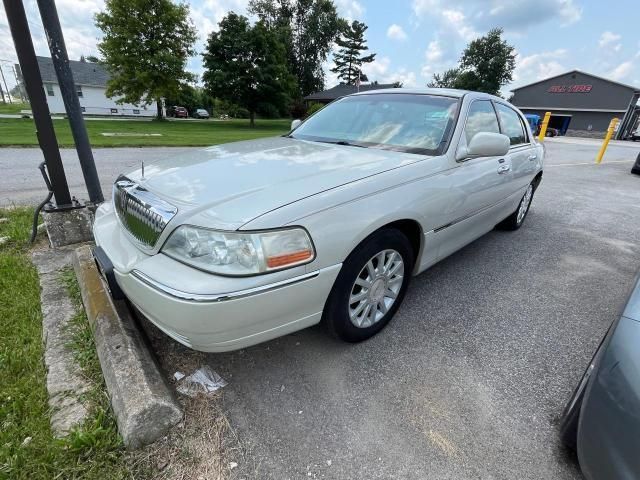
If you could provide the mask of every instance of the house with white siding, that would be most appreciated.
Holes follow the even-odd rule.
[[[89,115],[111,116],[148,117],[155,116],[157,112],[155,104],[138,106],[126,103],[120,104],[116,103],[117,98],[111,98],[106,95],[106,89],[109,73],[102,65],[85,61],[70,61],[69,62],[76,86],[80,104],[84,114]],[[50,112],[54,114],[66,114],[65,108],[55,71],[51,58],[38,56],[37,59]]]

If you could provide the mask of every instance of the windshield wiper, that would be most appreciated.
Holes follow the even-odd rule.
[[[341,140],[339,141],[320,141],[321,143],[325,143],[337,145],[348,146],[363,148],[369,148],[364,145],[355,143],[348,142],[348,141]]]

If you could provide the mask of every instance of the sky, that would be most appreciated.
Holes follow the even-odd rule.
[[[334,0],[340,15],[350,20],[359,20],[368,25],[367,37],[370,53],[376,53],[375,61],[363,68],[369,79],[380,83],[401,82],[407,87],[424,87],[433,74],[455,66],[466,44],[494,27],[504,28],[506,40],[515,47],[517,54],[513,82],[502,89],[507,96],[510,89],[571,70],[576,69],[640,87],[640,35],[637,0],[622,0],[612,3],[590,0]],[[96,55],[100,32],[94,25],[93,16],[104,7],[104,0],[56,0],[70,59],[79,59],[80,55]],[[193,0],[188,2],[191,8],[191,16],[199,35],[197,50],[202,53],[207,36],[230,10],[245,15],[248,0]],[[10,67],[17,61],[4,9],[0,3],[0,64],[10,88],[15,82]],[[35,0],[24,0],[37,54],[50,57]],[[188,69],[197,74],[202,74],[202,63],[199,55],[189,60]],[[331,56],[325,66],[327,88],[339,82],[329,70],[333,64]]]

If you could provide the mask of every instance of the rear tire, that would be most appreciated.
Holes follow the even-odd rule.
[[[529,211],[535,190],[535,182],[532,182],[528,187],[519,204],[517,209],[508,217],[497,225],[496,228],[503,230],[514,231],[520,228],[524,222]]]
[[[395,314],[403,300],[411,277],[414,263],[414,254],[411,244],[406,236],[397,229],[387,228],[373,234],[362,242],[349,256],[345,261],[326,302],[322,320],[333,336],[347,342],[359,342],[367,339],[376,334],[386,326]]]

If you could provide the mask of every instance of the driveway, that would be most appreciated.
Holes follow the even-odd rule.
[[[223,390],[223,403],[243,450],[231,452],[239,466],[231,471],[232,478],[291,479],[312,478],[343,479],[549,479],[560,480],[581,478],[574,459],[559,447],[557,439],[558,416],[598,342],[618,313],[640,263],[638,228],[640,221],[640,177],[628,173],[639,148],[611,147],[602,166],[593,165],[597,142],[547,141],[548,159],[545,173],[525,226],[517,232],[492,232],[415,278],[396,317],[382,333],[365,343],[350,345],[330,339],[319,326],[260,345],[228,354],[197,354],[162,336],[159,352],[172,375],[176,365],[207,363],[230,382]]]

